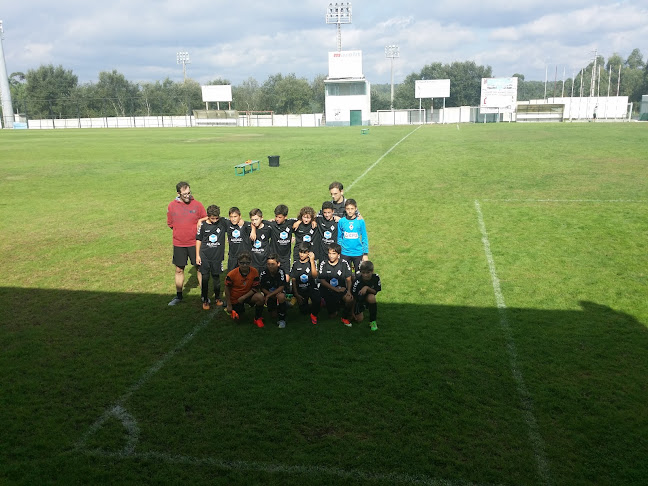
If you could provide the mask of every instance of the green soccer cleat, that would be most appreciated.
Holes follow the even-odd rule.
[[[370,324],[370,327],[371,331],[377,331],[378,329],[378,327],[376,321],[372,321]]]

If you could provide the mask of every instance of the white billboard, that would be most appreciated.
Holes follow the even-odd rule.
[[[480,104],[480,113],[512,113],[516,111],[517,95],[517,77],[509,77],[507,78],[482,78]]]
[[[202,92],[202,98],[203,102],[232,102],[232,94],[231,85],[210,85],[208,86],[201,86]]]
[[[355,50],[353,51],[341,51],[329,52],[329,78],[335,79],[340,78],[363,78],[362,63],[362,50]]]
[[[415,80],[415,98],[446,98],[450,97],[450,79],[444,79],[440,80]]]

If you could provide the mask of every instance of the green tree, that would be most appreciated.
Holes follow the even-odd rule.
[[[628,57],[625,63],[626,66],[631,69],[643,69],[644,67],[643,57],[639,49],[635,48]]]
[[[262,110],[261,105],[261,89],[257,80],[250,76],[247,80],[243,81],[240,85],[232,87],[233,103],[234,108],[240,111],[257,111]]]
[[[99,72],[99,79],[95,86],[97,97],[111,107],[111,112],[116,116],[130,116],[134,114],[136,110],[136,105],[139,101],[138,97],[139,93],[139,86],[127,80],[123,74],[114,70],[110,72],[105,71]]]
[[[312,93],[311,96],[310,111],[314,113],[323,113],[325,106],[325,85],[324,81],[327,76],[323,74],[320,74],[316,76],[311,84],[311,89]]]
[[[297,78],[294,73],[290,73],[277,82],[275,87],[276,91],[276,100],[275,111],[284,114],[299,114],[308,113],[310,109],[312,97],[312,90],[306,78]]]
[[[25,97],[28,101],[26,109],[29,116],[33,118],[63,117],[67,112],[70,96],[78,84],[78,77],[70,70],[66,70],[60,65],[56,67],[50,65],[41,65],[37,70],[29,70],[25,76]]]

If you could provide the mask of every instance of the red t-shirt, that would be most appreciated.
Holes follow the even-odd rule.
[[[179,197],[169,203],[167,211],[167,224],[173,231],[173,245],[180,247],[190,247],[195,246],[198,220],[207,216],[206,211],[203,205],[192,197],[189,203],[184,203]]]

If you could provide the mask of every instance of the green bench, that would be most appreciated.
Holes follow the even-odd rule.
[[[235,176],[243,176],[249,173],[260,170],[260,160],[252,160],[245,163],[239,164],[234,166],[235,170]]]
[[[361,130],[361,134],[363,134],[364,135],[369,133],[369,128],[364,128],[362,129]]]

